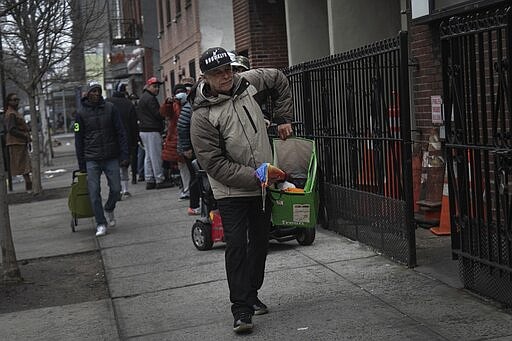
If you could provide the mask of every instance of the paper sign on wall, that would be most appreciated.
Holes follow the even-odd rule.
[[[432,119],[432,123],[437,124],[443,124],[442,102],[442,100],[441,96],[435,95],[437,96],[431,96],[431,105]]]

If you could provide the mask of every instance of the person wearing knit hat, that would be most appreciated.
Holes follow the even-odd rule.
[[[88,84],[87,93],[88,95],[92,90],[96,89],[100,89],[99,90],[100,95],[102,91],[102,87],[100,83],[96,81],[92,81]]]
[[[89,195],[96,222],[96,237],[102,236],[107,233],[107,226],[112,227],[116,225],[114,213],[116,203],[120,198],[121,185],[120,180],[120,166],[129,165],[129,156],[126,132],[119,112],[113,104],[105,101],[102,96],[102,86],[97,82],[92,82],[88,84],[86,96],[81,99],[81,109],[77,112],[73,127],[75,135],[75,148],[79,169],[87,173]],[[109,188],[109,193],[107,201],[103,207],[101,193],[101,176],[102,172],[106,176]]]

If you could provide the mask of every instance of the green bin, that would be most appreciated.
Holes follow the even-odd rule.
[[[317,222],[318,211],[319,207],[319,197],[317,179],[317,163],[315,141],[308,139],[295,137],[285,140],[277,139],[273,139],[273,164],[287,173],[288,179],[298,187],[304,189],[304,193],[299,193],[282,191],[272,186],[268,190],[272,203],[272,223],[276,226],[291,226],[307,228],[314,228]]]

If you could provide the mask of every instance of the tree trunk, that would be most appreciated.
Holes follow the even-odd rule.
[[[51,162],[52,160],[50,144],[51,144],[49,130],[50,128],[48,122],[48,118],[46,104],[46,99],[42,87],[41,81],[38,85],[38,98],[40,114],[41,124],[42,140],[41,145],[43,149],[42,153],[44,157],[44,166],[51,166]]]
[[[28,94],[30,110],[31,120],[32,149],[32,153],[31,157],[32,163],[32,188],[34,195],[40,194],[42,192],[41,177],[40,147],[40,143],[41,143],[39,134],[38,123],[35,100],[35,91],[32,91],[32,93]]]
[[[2,148],[0,148],[0,243],[2,259],[2,265],[3,271],[2,278],[5,283],[18,283],[23,280],[20,271],[18,267],[15,250],[12,238],[7,197],[5,168]]]

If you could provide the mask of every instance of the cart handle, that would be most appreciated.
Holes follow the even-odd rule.
[[[77,179],[77,174],[80,173],[84,173],[80,170],[73,170],[72,173],[72,184],[76,183],[75,182],[76,177]]]

